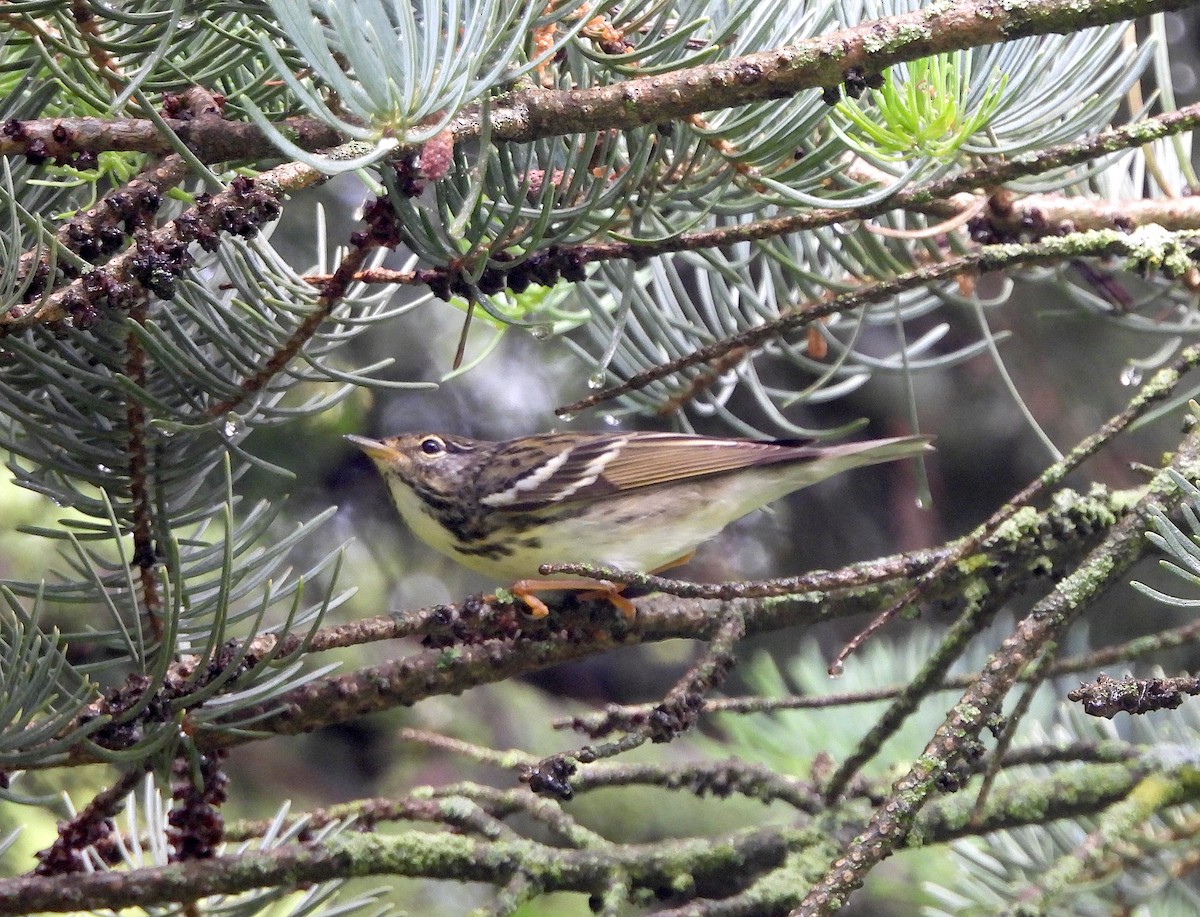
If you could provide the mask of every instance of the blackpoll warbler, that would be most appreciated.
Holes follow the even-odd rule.
[[[665,433],[623,432],[619,433],[556,433],[492,442],[439,433],[402,434],[379,441],[352,435],[345,437],[365,452],[381,472],[401,517],[419,539],[467,567],[503,582],[518,580],[513,589],[539,617],[547,607],[530,592],[561,588],[583,588],[581,581],[535,580],[540,563],[569,561],[627,570],[656,571],[687,559],[697,546],[733,521],[785,495],[850,468],[915,456],[931,448],[927,437],[914,436],[819,446],[799,441],[761,441]],[[628,600],[614,600],[629,615],[633,609]],[[603,589],[599,582],[587,582],[591,589]]]

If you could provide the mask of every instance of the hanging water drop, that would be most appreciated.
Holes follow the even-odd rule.
[[[231,439],[240,435],[245,431],[245,426],[243,418],[234,413],[227,414],[222,428],[225,437]]]
[[[560,420],[564,423],[568,424],[573,422],[576,418],[576,414],[572,412],[566,412],[559,415]]]
[[[618,426],[620,422],[619,418],[612,414],[605,414],[602,421],[604,425],[612,427]]]
[[[553,334],[553,326],[548,324],[542,324],[540,325],[534,325],[529,327],[529,332],[534,339],[538,341],[544,341],[549,339]]]
[[[599,369],[592,373],[587,380],[587,384],[590,389],[597,390],[603,388],[606,382],[607,374],[604,369]]]
[[[1142,370],[1138,367],[1132,365],[1128,365],[1122,369],[1119,378],[1121,385],[1128,387],[1137,386],[1142,382],[1143,376]]]

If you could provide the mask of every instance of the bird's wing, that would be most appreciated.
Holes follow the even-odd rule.
[[[481,496],[481,501],[496,510],[528,510],[572,501],[589,499],[619,492],[782,461],[812,460],[824,454],[825,447],[810,447],[795,441],[754,441],[662,433],[635,433],[583,438],[567,434],[506,442],[492,459],[497,467],[511,466],[513,472],[502,487],[493,487],[493,493]]]

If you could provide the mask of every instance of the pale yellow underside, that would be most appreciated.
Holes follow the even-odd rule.
[[[395,475],[386,475],[398,510],[413,533],[428,545],[473,570],[502,583],[538,576],[538,565],[551,562],[577,562],[628,570],[652,571],[690,554],[698,545],[712,537],[731,522],[799,488],[830,475],[828,464],[818,469],[809,463],[798,465],[777,465],[635,490],[560,507],[573,511],[555,521],[553,534],[544,530],[525,533],[542,537],[541,549],[516,548],[513,554],[500,558],[460,556],[454,552],[454,538],[425,513],[418,498]],[[844,458],[843,469],[870,462],[859,455]]]

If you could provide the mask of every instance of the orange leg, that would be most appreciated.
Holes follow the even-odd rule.
[[[627,620],[632,621],[636,615],[636,609],[632,601],[622,594],[626,586],[605,581],[582,578],[560,578],[556,579],[522,579],[512,585],[510,591],[528,606],[533,617],[540,618],[549,615],[549,607],[534,593],[549,591],[578,591],[585,600],[605,599],[621,612]],[[654,574],[687,563],[695,553],[691,552],[655,569]]]
[[[510,591],[528,606],[533,617],[540,618],[549,614],[549,607],[534,593],[552,591],[570,591],[579,592],[584,599],[605,599],[618,608],[627,619],[632,620],[636,613],[633,603],[620,594],[624,586],[603,581],[580,578],[558,578],[556,579],[525,579],[517,581],[510,587]]]

